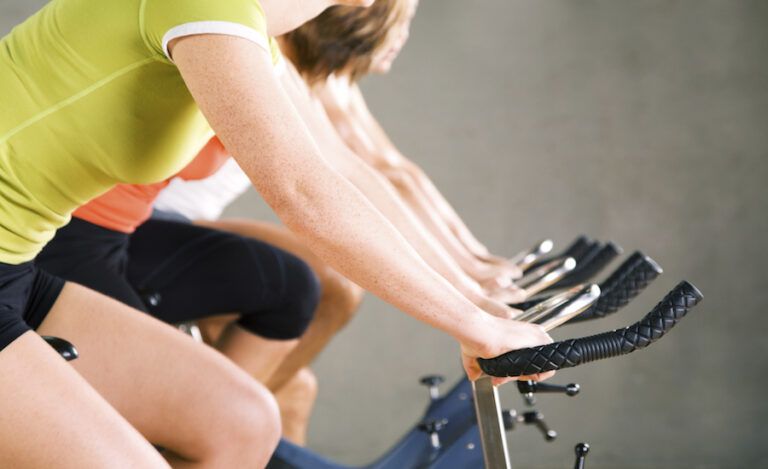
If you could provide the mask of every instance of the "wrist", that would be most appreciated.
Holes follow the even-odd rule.
[[[479,308],[476,308],[475,312],[470,318],[457,332],[454,337],[467,351],[479,356],[484,356],[487,354],[488,344],[494,340],[489,336],[494,329],[494,321],[497,319]]]

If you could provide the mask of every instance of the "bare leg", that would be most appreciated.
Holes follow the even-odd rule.
[[[299,339],[287,340],[276,340],[262,338],[242,328],[237,323],[233,322],[226,326],[220,335],[216,343],[216,348],[244,370],[262,383],[266,383],[275,372],[291,350],[297,345]]]
[[[314,319],[294,350],[287,357],[266,384],[275,393],[292,378],[298,370],[308,365],[327,344],[336,333],[347,324],[357,309],[362,297],[362,289],[336,272],[321,261],[313,254],[284,227],[268,223],[239,219],[237,220],[222,220],[214,222],[197,222],[201,225],[232,232],[251,237],[270,243],[299,257],[310,265],[320,280],[322,293]]]
[[[52,310],[38,330],[40,334],[59,336],[71,341],[78,347],[81,357],[73,363],[76,370],[121,414],[150,441],[167,449],[166,456],[174,467],[263,467],[277,443],[280,432],[279,417],[275,401],[266,389],[220,354],[198,344],[172,327],[107,297],[75,284],[67,284]]]
[[[132,467],[153,468],[168,467],[158,452],[79,375],[33,332],[27,332],[0,352],[0,402],[4,403],[0,420],[0,467]]]
[[[227,315],[223,315],[199,319],[196,323],[200,329],[204,342],[212,346],[215,346],[225,329],[231,323],[236,322],[240,315],[235,314],[229,314]]]
[[[275,396],[279,404],[283,428],[283,436],[294,443],[302,446],[306,445],[306,438],[308,423],[317,395],[317,381],[313,372],[308,368],[302,368],[280,390]]]

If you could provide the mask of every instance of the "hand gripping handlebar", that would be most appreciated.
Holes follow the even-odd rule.
[[[531,375],[547,371],[578,366],[588,362],[627,354],[649,345],[663,336],[683,318],[703,297],[697,288],[684,280],[670,291],[656,307],[641,320],[628,327],[587,337],[556,342],[551,344],[512,351],[491,359],[478,359],[479,366],[486,374],[499,377]]]

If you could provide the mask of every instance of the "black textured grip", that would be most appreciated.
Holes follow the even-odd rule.
[[[614,313],[627,304],[663,272],[661,267],[653,260],[637,250],[623,262],[607,279],[600,284],[601,295],[597,303],[588,310],[570,320],[569,323],[579,321],[603,317]],[[550,298],[553,295],[538,295],[532,299],[524,302],[508,305],[511,307],[525,311]]]
[[[520,303],[510,304],[507,306],[524,311],[525,311],[533,307],[549,298],[555,295],[544,296],[540,297]]]
[[[532,375],[543,372],[576,366],[593,361],[627,354],[649,345],[660,338],[688,313],[702,298],[702,294],[690,283],[683,281],[667,294],[659,304],[640,321],[628,327],[592,336],[576,339],[571,339],[541,346],[512,351],[491,359],[478,359],[479,366],[486,374],[498,377]]]
[[[601,296],[591,308],[570,320],[569,323],[605,317],[614,313],[626,305],[639,294],[662,273],[661,267],[649,257],[640,252],[635,252],[629,257],[604,281],[600,284]]]
[[[578,261],[588,252],[595,242],[591,241],[588,237],[584,235],[580,235],[567,247],[561,255],[561,257],[572,257]]]
[[[622,250],[619,246],[612,242],[608,242],[595,252],[593,256],[585,260],[558,282],[551,286],[549,289],[560,288],[566,288],[587,282],[594,276],[600,272],[612,261],[621,254]]]

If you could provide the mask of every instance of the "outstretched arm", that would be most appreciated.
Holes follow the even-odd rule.
[[[490,255],[487,250],[472,234],[454,210],[423,171],[415,164],[400,154],[368,109],[360,90],[356,85],[345,84],[342,79],[332,79],[327,86],[315,89],[321,95],[337,127],[349,145],[370,164],[387,177],[398,189],[403,198],[430,230],[453,256],[460,260],[463,267],[476,278],[485,278],[498,271],[498,266],[506,264],[503,259]]]
[[[294,106],[298,111],[326,161],[352,183],[406,239],[417,252],[430,266],[444,277],[472,302],[490,313],[503,317],[514,317],[519,311],[511,309],[501,302],[515,303],[523,300],[525,291],[520,290],[499,292],[498,302],[491,300],[478,283],[464,272],[420,220],[404,202],[390,182],[353,152],[341,139],[318,101],[312,97],[303,80],[292,66],[288,63],[286,72],[281,76],[280,81]]]
[[[173,57],[189,90],[217,134],[250,178],[258,191],[286,225],[303,240],[321,258],[356,283],[414,317],[455,337],[461,344],[466,357],[493,356],[507,350],[548,342],[550,338],[538,327],[494,317],[481,311],[425,263],[397,231],[372,206],[358,190],[324,160],[303,123],[274,76],[268,54],[257,45],[241,38],[215,35],[199,35],[181,38],[171,44]],[[466,366],[473,378],[479,375],[478,368]]]

